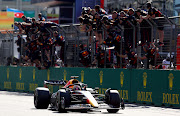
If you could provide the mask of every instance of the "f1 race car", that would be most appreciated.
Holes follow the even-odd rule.
[[[67,83],[63,80],[54,81],[52,80],[45,80],[44,83],[45,87],[39,87],[35,89],[34,96],[34,104],[37,109],[47,109],[49,105],[56,110],[60,112],[64,112],[68,110],[69,109],[77,109],[88,110],[86,111],[93,109],[108,109],[106,110],[110,113],[115,113],[119,111],[119,109],[124,109],[125,107],[124,103],[123,98],[120,98],[120,96],[117,90],[107,89],[104,96],[104,94],[98,94],[98,88],[96,87],[95,89],[87,87],[87,84],[82,83],[77,80],[78,76],[71,76],[72,79],[67,82]],[[63,87],[56,92],[51,94],[48,88],[47,87],[48,83],[50,85],[55,85],[62,86],[62,85],[65,87]]]

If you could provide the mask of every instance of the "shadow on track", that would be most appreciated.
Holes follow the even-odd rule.
[[[0,91],[0,94],[9,95],[22,96],[33,96],[33,93],[26,93],[20,92],[6,91]]]

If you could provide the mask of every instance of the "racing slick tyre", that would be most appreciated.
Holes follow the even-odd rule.
[[[107,104],[111,107],[111,109],[107,109],[108,112],[111,113],[115,113],[119,111],[120,105],[120,96],[117,90],[112,90],[108,89],[105,94],[105,100]]]
[[[70,106],[71,98],[69,91],[61,90],[60,89],[57,93],[56,100],[55,109],[59,112],[66,112],[66,109],[65,108]]]
[[[34,106],[38,109],[47,109],[49,105],[50,101],[50,93],[48,88],[40,87],[39,87],[35,89],[34,96]]]

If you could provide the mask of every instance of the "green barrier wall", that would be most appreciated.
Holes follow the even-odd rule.
[[[126,69],[100,69],[78,68],[51,68],[48,70],[39,70],[34,67],[0,67],[0,90],[12,91],[29,92],[33,92],[37,86],[43,86],[44,80],[62,80],[60,79],[69,80],[70,76],[74,75],[79,76],[79,81],[87,83],[89,87],[99,87],[99,93],[104,93],[107,88],[117,89],[126,102],[135,103],[145,104],[159,106],[164,106],[180,108],[179,99],[180,85],[180,81],[179,74],[180,76],[180,71],[166,70],[146,70],[134,69],[130,70]],[[61,87],[57,86],[51,86],[50,84],[49,88],[52,93],[56,91]]]

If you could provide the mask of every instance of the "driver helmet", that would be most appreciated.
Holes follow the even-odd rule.
[[[73,90],[81,90],[81,88],[79,86],[75,85],[74,84]]]

